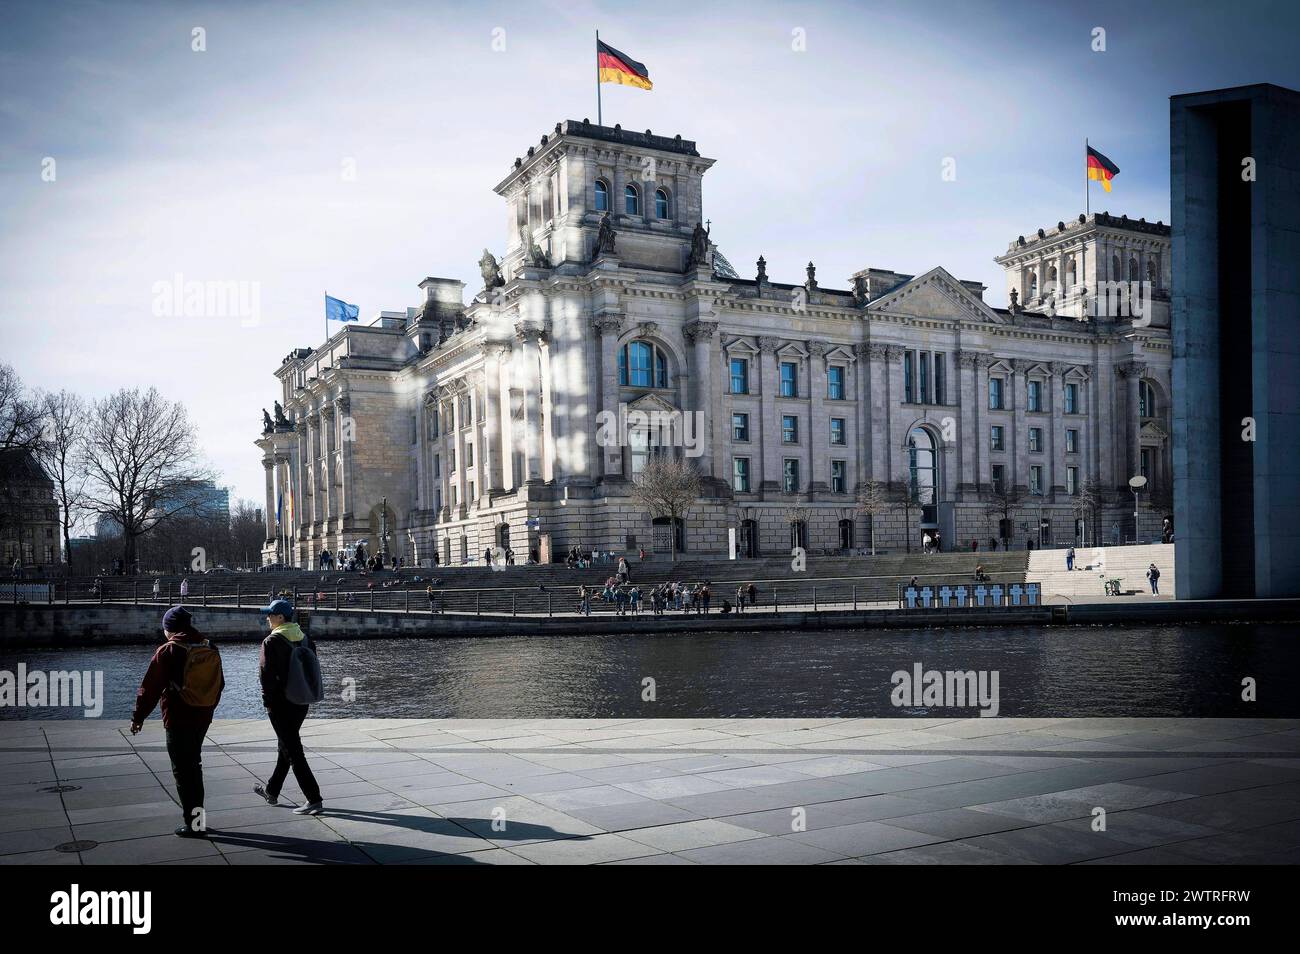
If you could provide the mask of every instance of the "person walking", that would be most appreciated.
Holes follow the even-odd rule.
[[[131,735],[137,735],[156,705],[161,706],[167,748],[184,822],[174,833],[182,837],[207,837],[204,815],[204,789],[201,753],[203,742],[224,688],[224,680],[219,653],[194,627],[191,613],[178,604],[168,609],[161,620],[166,642],[156,650],[138,690],[130,724]]]
[[[932,536],[927,532],[923,534],[922,544],[923,548],[923,553],[927,555],[931,553],[932,543]]]
[[[256,783],[253,791],[272,805],[279,804],[278,796],[291,768],[305,799],[305,803],[293,810],[296,815],[317,815],[323,808],[321,792],[306,758],[299,733],[308,713],[310,706],[289,701],[285,692],[289,679],[291,657],[296,647],[304,645],[310,648],[311,644],[297,623],[293,621],[294,608],[288,600],[276,599],[260,611],[267,621],[269,633],[262,641],[259,662],[259,674],[263,703],[278,741],[278,756],[275,768],[265,786]]]
[[[1073,571],[1075,562],[1075,548],[1071,545],[1066,552],[1066,567],[1067,571]]]
[[[156,577],[153,582],[152,590],[153,598],[155,602],[159,601],[161,593],[160,592],[160,578]]]
[[[1153,563],[1151,563],[1145,575],[1149,581],[1152,595],[1159,595],[1158,583],[1161,573],[1157,566]]]
[[[182,603],[189,594],[189,582],[187,577],[182,579],[179,590],[179,595],[182,601]]]

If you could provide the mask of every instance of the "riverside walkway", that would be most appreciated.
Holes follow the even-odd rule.
[[[170,833],[179,818],[159,719],[133,738],[123,724],[104,720],[0,722],[0,863],[7,864],[828,864],[1120,864],[1295,863],[1300,860],[1300,721],[1258,719],[895,719],[309,720],[303,734],[327,803],[324,815],[303,818],[266,804],[251,791],[275,760],[275,740],[266,721],[216,721],[204,752],[208,839],[180,839]],[[1105,830],[1098,830],[1096,809],[1105,809]],[[283,795],[299,800],[291,780]]]

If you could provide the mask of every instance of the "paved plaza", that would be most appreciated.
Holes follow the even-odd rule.
[[[11,721],[0,723],[0,864],[546,864],[585,863],[1154,864],[1293,863],[1300,861],[1300,721],[1235,719],[889,719],[311,720],[303,730],[327,806],[321,817],[295,817],[288,806],[270,807],[251,791],[275,760],[274,738],[266,721],[218,720],[205,750],[208,840],[180,839],[170,833],[180,820],[159,719],[133,739],[122,723],[102,721]],[[1097,808],[1105,809],[1105,831],[1098,831]],[[291,781],[285,796],[300,798]]]

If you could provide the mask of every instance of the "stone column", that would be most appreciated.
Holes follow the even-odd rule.
[[[1124,418],[1125,425],[1123,429],[1126,451],[1122,458],[1126,463],[1125,484],[1129,478],[1140,474],[1140,446],[1139,385],[1147,370],[1147,364],[1137,361],[1127,361],[1119,366],[1119,372],[1126,380]]]
[[[852,347],[856,358],[853,369],[856,405],[854,432],[852,436],[855,444],[856,471],[854,481],[855,489],[864,485],[871,479],[871,455],[872,451],[869,364],[869,344],[857,343]]]
[[[263,460],[265,475],[265,482],[266,504],[264,511],[265,535],[265,541],[273,541],[276,535],[275,522],[275,461],[273,456],[265,456]]]
[[[526,482],[540,482],[542,478],[540,401],[540,342],[543,330],[535,326],[521,325],[515,333],[522,345],[525,419],[524,423],[525,477]]]
[[[978,354],[970,351],[960,351],[956,356],[957,371],[959,376],[960,427],[958,445],[960,476],[960,491],[975,491],[981,471],[978,461],[982,444],[979,424],[980,420],[978,381]]]
[[[826,401],[828,384],[826,354],[830,347],[825,340],[809,340],[806,345],[810,355],[809,364],[809,477],[808,490],[809,494],[829,492],[830,449],[829,444],[829,415],[826,409]]]
[[[904,347],[886,344],[884,354],[886,407],[884,441],[888,479],[894,483],[901,483],[905,488],[909,480],[908,455],[901,449],[905,436],[893,420],[904,404],[903,376],[899,361],[904,355]]]
[[[687,410],[699,412],[701,425],[694,438],[701,442],[702,453],[697,464],[700,474],[707,479],[717,476],[714,469],[714,452],[712,436],[715,431],[713,381],[713,352],[712,345],[718,326],[717,321],[695,320],[684,327],[683,332],[686,339],[692,346],[692,399],[693,407]]]
[[[989,443],[991,430],[992,414],[988,407],[990,368],[994,360],[988,355],[981,354],[976,357],[975,369],[976,397],[977,457],[976,480],[977,488],[986,485],[991,485],[991,451]]]
[[[763,491],[779,492],[782,487],[781,423],[776,413],[775,405],[778,383],[776,352],[782,343],[780,338],[764,336],[757,338],[760,350],[759,363],[761,421],[755,422],[762,441],[762,481],[760,486]]]
[[[1010,479],[1009,486],[1028,489],[1028,474],[1025,462],[1025,455],[1028,436],[1026,418],[1027,396],[1026,376],[1029,363],[1022,359],[1012,359],[1008,362],[1013,370],[1010,378],[1013,413],[1012,451],[1013,473]]]
[[[894,480],[890,469],[889,424],[893,409],[889,402],[887,365],[889,358],[889,346],[872,344],[868,348],[870,372],[871,446],[870,478],[886,484]]]
[[[462,410],[463,400],[468,392],[464,389],[465,381],[455,382],[460,386],[453,392],[452,401],[452,444],[455,453],[456,469],[456,489],[457,506],[454,516],[462,520],[468,509],[469,501],[467,497],[467,463],[466,442],[463,430],[466,426]]]
[[[345,393],[336,398],[334,405],[339,419],[341,459],[340,490],[338,512],[340,520],[340,533],[345,531],[344,520],[354,512],[354,490],[352,482],[352,467],[353,445],[355,441],[355,429],[350,418],[350,397]]]
[[[429,424],[433,406],[432,401],[432,392],[425,392],[417,407],[417,473],[419,509],[430,510],[434,508],[432,465],[432,447],[429,436]]]
[[[338,439],[337,434],[337,417],[334,407],[327,403],[322,406],[321,412],[323,440],[325,483],[325,518],[327,522],[325,529],[327,535],[331,528],[330,524],[336,519],[338,512],[337,495],[335,491],[336,455]]]
[[[618,374],[618,351],[624,316],[616,312],[604,312],[594,317],[592,325],[599,339],[600,407],[602,418],[607,422],[619,420],[618,408],[620,389]],[[621,446],[611,446],[601,447],[596,448],[601,463],[595,470],[595,474],[606,479],[621,479],[623,475]],[[600,427],[595,430],[600,434]]]
[[[452,467],[450,458],[454,443],[454,397],[450,396],[446,388],[440,388],[438,393],[439,415],[439,439],[441,446],[439,469],[440,492],[442,504],[440,511],[440,522],[446,522],[453,518],[451,506]]]
[[[1049,434],[1048,457],[1048,487],[1055,498],[1057,493],[1064,494],[1066,490],[1064,415],[1064,374],[1067,366],[1061,362],[1050,362],[1048,366],[1051,373],[1050,380],[1050,407],[1052,418],[1052,426]]]
[[[504,488],[503,475],[502,436],[500,404],[501,391],[500,384],[501,377],[500,370],[502,357],[510,351],[509,345],[503,342],[491,342],[484,346],[484,392],[485,444],[480,481],[483,493],[498,492]]]

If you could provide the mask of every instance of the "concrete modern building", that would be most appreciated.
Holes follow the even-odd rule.
[[[1300,326],[1300,93],[1269,84],[1174,96],[1171,101],[1171,180],[1174,250],[1175,497],[1179,545],[1177,584],[1180,598],[1300,596]]]
[[[267,560],[312,565],[319,553],[357,542],[422,563],[479,560],[492,545],[559,560],[569,547],[668,551],[674,531],[687,553],[726,553],[734,529],[740,556],[787,552],[795,541],[814,551],[864,548],[874,535],[878,548],[918,547],[923,531],[941,531],[945,547],[986,547],[1007,513],[1014,546],[1155,538],[1170,510],[1170,227],[1103,213],[1072,219],[1018,238],[996,259],[1006,271],[1011,307],[992,307],[979,282],[960,280],[939,266],[917,276],[864,266],[841,288],[823,288],[810,261],[799,284],[772,281],[761,257],[752,277],[742,279],[708,236],[703,182],[713,163],[688,140],[570,121],[559,124],[515,162],[495,188],[506,208],[505,250],[500,262],[485,249],[469,303],[459,279],[425,278],[422,303],[342,330],[319,346],[296,349],[281,361],[279,404],[258,441],[266,470]],[[634,504],[629,492],[647,458],[662,452],[692,458],[705,492],[677,528]],[[1150,478],[1136,527],[1128,479],[1139,472]],[[873,487],[891,503],[871,518],[858,502]]]

